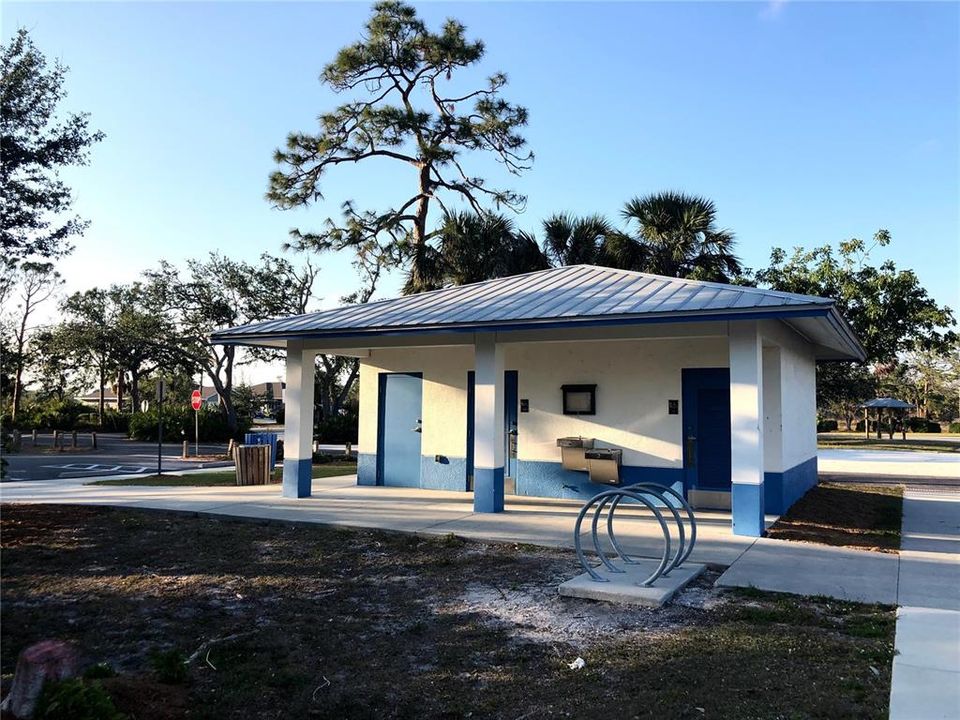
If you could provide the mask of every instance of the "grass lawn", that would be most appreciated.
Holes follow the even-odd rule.
[[[97,485],[126,486],[180,486],[184,487],[207,486],[236,486],[236,477],[234,468],[223,469],[179,475],[165,474],[161,476],[156,475],[127,479],[109,479],[94,481],[88,484]],[[322,478],[356,473],[356,464],[331,464],[312,465],[312,478]],[[274,470],[278,483],[281,471]]]
[[[767,532],[769,537],[788,540],[795,540],[895,553],[899,552],[902,515],[902,486],[859,485],[844,483],[822,483],[811,490],[788,510]]]
[[[826,433],[818,435],[818,448],[840,448],[917,451],[925,452],[960,453],[960,437],[948,436],[938,440],[911,436],[904,440],[895,434],[893,440],[886,437],[879,439],[875,437],[865,438],[863,433]]]
[[[119,674],[102,682],[123,712],[144,720],[167,718],[551,718],[886,718],[888,708],[895,616],[890,608],[712,587],[717,573],[707,574],[663,610],[639,609],[559,597],[555,586],[580,571],[572,552],[519,545],[470,542],[451,536],[433,538],[360,530],[254,523],[139,510],[47,505],[5,505],[2,512],[3,620],[0,666],[7,687],[20,649],[43,638],[57,637],[76,642],[86,663],[108,662]],[[175,650],[190,658],[185,683],[161,684],[150,658]],[[568,667],[579,656],[586,661],[583,670]]]

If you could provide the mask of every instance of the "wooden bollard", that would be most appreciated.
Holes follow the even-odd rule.
[[[345,456],[350,457],[352,454],[352,443],[350,442],[346,442],[345,445]]]
[[[36,429],[33,429],[31,434],[32,436],[32,447],[36,447],[37,445],[37,437],[38,433]]]
[[[95,449],[97,448],[97,435],[96,431],[92,431],[91,434],[92,448]]]
[[[60,439],[60,435],[58,430],[53,430],[53,449],[59,449]]]
[[[182,444],[182,458],[186,460],[189,456],[189,441],[184,440]]]
[[[235,442],[231,437],[228,444],[227,454],[229,458],[233,459],[234,455],[235,446]]]
[[[76,430],[75,430],[73,431],[72,432],[72,439],[71,437],[72,444],[72,448],[75,448],[74,449],[78,447],[78,437],[77,439],[78,434]]]
[[[21,448],[21,443],[22,437],[20,431],[16,429],[12,431],[11,446],[11,450],[15,452],[19,452]]]

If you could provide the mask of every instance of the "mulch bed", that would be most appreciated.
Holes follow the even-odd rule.
[[[899,554],[902,517],[902,487],[885,485],[860,485],[848,483],[822,483],[811,490],[788,510],[767,532],[768,537]]]

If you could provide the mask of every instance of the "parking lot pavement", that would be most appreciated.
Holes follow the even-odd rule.
[[[78,449],[69,448],[61,452],[54,451],[52,435],[39,435],[37,447],[32,447],[30,437],[24,437],[22,452],[4,455],[9,462],[8,475],[3,482],[44,480],[67,478],[101,477],[156,472],[158,467],[157,443],[131,441],[121,434],[97,434],[97,449],[92,449],[92,439],[88,433],[82,433],[78,439]],[[181,455],[181,443],[164,443],[162,450],[162,469],[172,471],[229,466],[229,461],[182,460]],[[214,444],[204,443],[199,446],[201,456],[225,455],[226,443]],[[191,455],[195,449],[191,443],[190,448]]]

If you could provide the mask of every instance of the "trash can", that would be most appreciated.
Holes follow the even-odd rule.
[[[272,466],[268,464],[271,457],[271,451],[269,445],[263,444],[261,445],[237,445],[234,450],[234,457],[237,482],[237,486],[258,485],[264,485],[271,482],[271,474]]]
[[[244,445],[270,445],[269,466],[271,469],[275,467],[278,457],[277,452],[278,433],[268,432],[252,432],[244,434]]]

